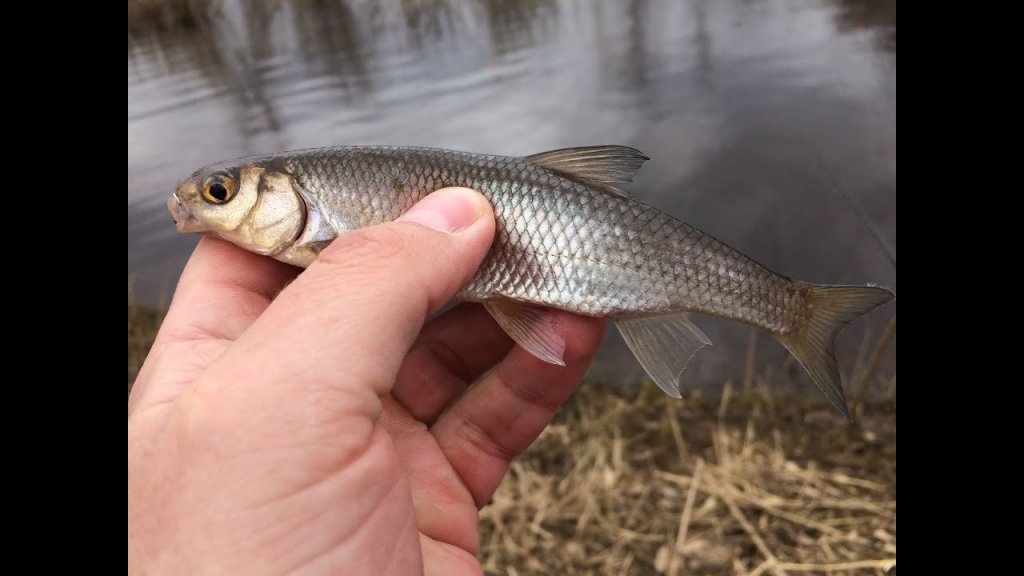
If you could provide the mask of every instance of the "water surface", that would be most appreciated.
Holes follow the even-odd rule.
[[[177,235],[163,205],[177,181],[209,161],[256,153],[339,144],[408,144],[515,155],[568,146],[615,143],[637,147],[651,157],[633,187],[634,196],[696,225],[782,273],[816,282],[896,284],[896,270],[868,229],[896,251],[896,66],[895,1],[710,0],[631,2],[568,0],[501,1],[387,0],[381,2],[332,0],[226,1],[213,6],[169,0],[159,17],[129,9],[128,64],[128,267],[134,299],[151,303],[166,302],[196,238]],[[740,378],[750,332],[744,327],[701,318],[698,322],[717,345],[699,355],[694,379]],[[844,366],[851,366],[868,332],[876,336],[895,310],[894,305],[843,337]],[[621,346],[610,344],[597,372],[617,378],[641,374]],[[784,354],[762,337],[756,357],[759,365],[778,366]],[[895,370],[895,350],[886,361]]]

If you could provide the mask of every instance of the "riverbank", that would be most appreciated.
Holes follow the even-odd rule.
[[[721,400],[694,398],[673,400],[649,385],[635,399],[617,397],[598,384],[586,383],[529,451],[515,464],[490,505],[482,509],[482,560],[491,573],[694,574],[783,574],[787,573],[884,574],[896,561],[896,398],[857,404],[857,424],[848,425],[832,409],[817,401],[767,394],[732,395],[728,386]]]

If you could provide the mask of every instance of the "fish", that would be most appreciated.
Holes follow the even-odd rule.
[[[633,199],[625,190],[648,157],[632,147],[607,145],[560,149],[522,157],[500,156],[421,147],[383,146],[340,146],[252,156],[207,165],[185,179],[167,201],[179,232],[213,234],[248,250],[301,267],[308,267],[332,240],[353,230],[395,220],[432,191],[446,187],[467,187],[480,191],[493,206],[497,226],[493,244],[472,279],[456,296],[457,300],[481,303],[516,344],[545,362],[563,365],[564,340],[545,319],[546,307],[612,320],[646,373],[666,394],[680,398],[680,378],[693,354],[711,342],[689,317],[694,312],[735,320],[767,331],[789,350],[836,409],[850,419],[834,349],[834,339],[853,320],[896,298],[891,290],[875,285],[821,285],[795,280],[771,270],[724,243],[669,214]]]

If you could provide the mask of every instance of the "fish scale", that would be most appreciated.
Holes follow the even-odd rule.
[[[484,300],[499,296],[597,316],[659,314],[679,307],[738,319],[773,331],[787,327],[786,310],[742,288],[746,284],[770,283],[769,295],[792,291],[792,281],[773,273],[706,234],[659,211],[623,197],[610,195],[552,174],[524,159],[463,153],[450,154],[432,149],[382,147],[327,149],[289,159],[287,164],[300,186],[337,208],[332,223],[339,230],[350,230],[395,219],[428,193],[447,186],[462,186],[480,190],[495,208],[497,231],[494,246],[471,283],[460,294],[466,300]],[[638,294],[635,287],[643,285],[649,288]]]
[[[186,231],[210,231],[253,250],[299,265],[307,266],[330,240],[349,231],[394,220],[435,189],[456,186],[478,189],[495,210],[496,230],[493,245],[469,284],[459,292],[458,299],[484,303],[501,326],[522,346],[544,360],[559,364],[564,343],[543,321],[537,307],[550,307],[585,315],[615,319],[628,344],[652,377],[667,393],[678,395],[678,378],[690,356],[709,341],[682,313],[701,312],[744,322],[771,332],[795,355],[834,404],[847,413],[832,346],[835,337],[849,321],[894,298],[889,290],[868,286],[834,287],[804,283],[774,272],[709,235],[661,211],[630,198],[621,190],[647,158],[632,148],[612,146],[565,149],[524,157],[508,157],[426,148],[381,146],[324,148],[253,157],[215,164],[194,173],[168,202],[172,213],[187,219]],[[293,214],[262,214],[266,206],[305,206]],[[246,223],[259,221],[268,231],[260,240],[261,228]],[[248,202],[248,214],[232,202]],[[210,195],[213,184],[225,199]],[[294,221],[293,231],[281,223]]]

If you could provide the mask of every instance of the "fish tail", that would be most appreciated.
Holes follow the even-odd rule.
[[[896,294],[886,288],[871,286],[826,286],[801,283],[799,288],[806,292],[804,321],[795,328],[783,334],[775,334],[778,339],[796,358],[833,405],[849,420],[851,418],[842,387],[834,347],[835,338],[851,321],[894,299]]]

